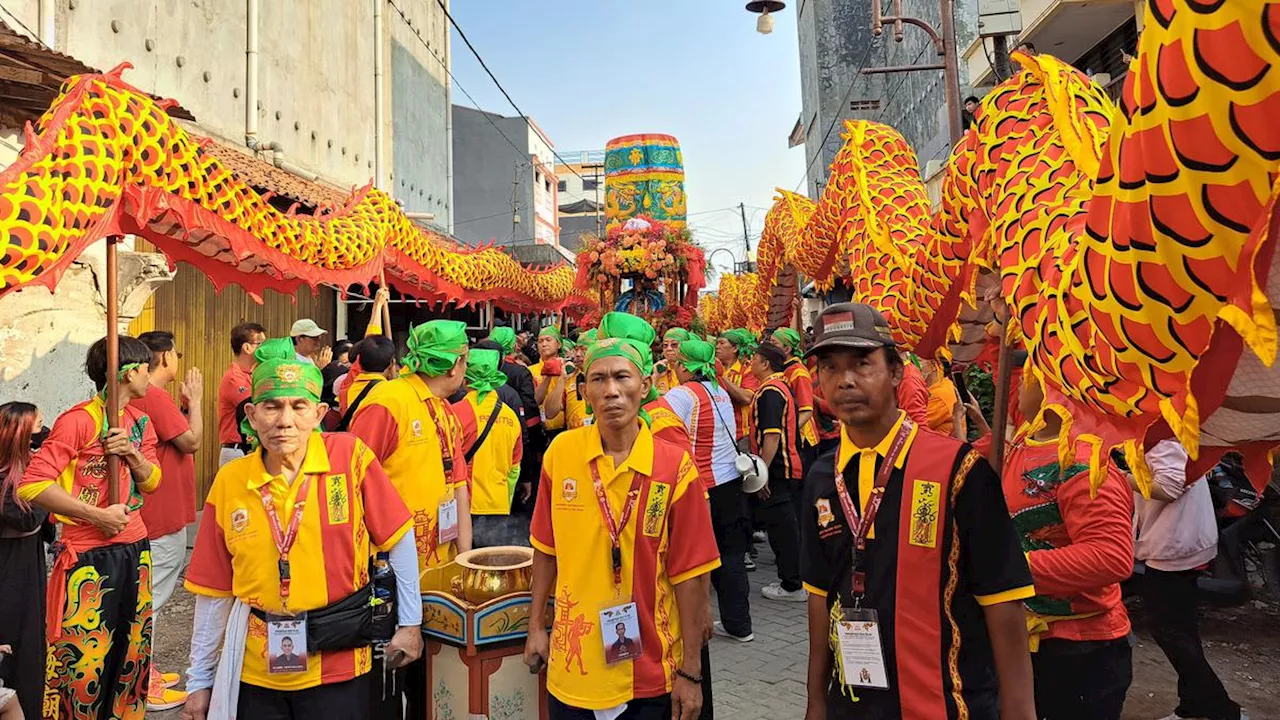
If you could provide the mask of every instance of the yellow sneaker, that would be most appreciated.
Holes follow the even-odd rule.
[[[186,702],[188,694],[184,691],[176,690],[168,688],[158,688],[153,690],[148,694],[147,703],[147,711],[162,711],[178,707],[182,705]]]

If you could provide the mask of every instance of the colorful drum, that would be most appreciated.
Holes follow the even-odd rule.
[[[612,229],[634,217],[642,216],[681,227],[685,225],[687,212],[682,155],[678,141],[673,136],[662,134],[635,134],[612,139],[606,146],[605,172],[607,228]]]

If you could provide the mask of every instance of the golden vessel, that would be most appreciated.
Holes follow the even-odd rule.
[[[475,605],[510,594],[529,591],[531,587],[533,553],[531,548],[515,546],[500,546],[472,550],[459,554],[455,561],[462,571],[450,581],[453,595]]]

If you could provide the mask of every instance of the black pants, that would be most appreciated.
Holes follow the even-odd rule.
[[[763,522],[771,548],[775,555],[778,575],[782,589],[792,591],[801,589],[800,570],[800,542],[798,518],[799,510],[798,483],[792,480],[771,480],[769,481],[770,497],[757,506],[757,518]]]
[[[627,702],[627,708],[618,720],[671,720],[671,694],[652,698],[634,699]],[[554,696],[549,694],[548,699],[549,720],[595,720],[594,711],[566,705]]]
[[[42,703],[44,699],[46,660],[45,619],[47,574],[42,532],[24,537],[0,539],[0,619],[0,644],[11,644],[13,653],[5,662],[0,677],[4,686],[15,690],[19,704],[27,720],[37,720],[43,716]]]
[[[404,667],[404,695],[406,702],[405,717],[412,719],[425,718],[430,697],[426,674],[425,647],[424,656]]]
[[[1206,718],[1210,720],[1240,720],[1240,706],[1231,700],[1222,683],[1205,657],[1198,630],[1196,577],[1198,571],[1168,572],[1156,570],[1148,566],[1141,583],[1140,593],[1151,633],[1177,673],[1179,703],[1175,711],[1181,717]]]
[[[749,598],[750,588],[744,557],[749,547],[751,530],[741,480],[735,480],[710,489],[709,498],[714,533],[721,558],[721,566],[711,572],[710,580],[716,592],[721,620],[726,631],[735,636],[744,637],[752,633]]]
[[[1034,677],[1034,692],[1038,716],[1044,720],[1120,720],[1127,691],[1132,680],[1132,651],[1127,637],[1109,641],[1077,642],[1053,639],[1043,641],[1038,652],[1032,654]]]
[[[369,711],[369,689],[370,673],[354,679],[338,683],[324,684],[303,690],[285,691],[264,688],[241,682],[237,713],[238,717],[256,720],[314,720],[319,717],[328,720],[365,720]]]

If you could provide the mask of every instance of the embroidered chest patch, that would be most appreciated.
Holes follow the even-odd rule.
[[[670,485],[664,483],[652,482],[650,487],[643,518],[643,534],[648,537],[658,537],[661,532],[671,489]]]
[[[920,547],[937,548],[938,521],[941,487],[939,483],[917,479],[913,485],[912,493],[909,544]]]
[[[350,505],[346,474],[326,475],[326,500],[328,511],[329,524],[344,524],[349,522],[350,516]]]

